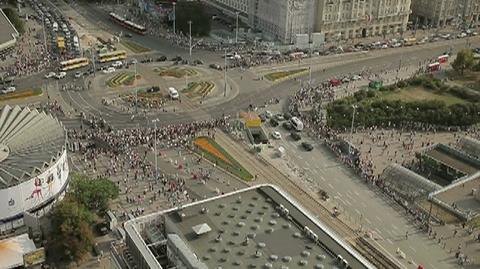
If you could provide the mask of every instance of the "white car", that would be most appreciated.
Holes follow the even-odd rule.
[[[360,80],[363,78],[359,75],[353,75],[351,79],[354,81]]]
[[[122,61],[117,61],[113,63],[112,66],[112,67],[117,68],[122,66],[123,65]]]
[[[4,94],[11,93],[16,91],[16,88],[12,86],[8,87],[7,87],[1,90],[1,93]]]
[[[66,72],[59,72],[56,76],[57,79],[61,79],[66,77]]]
[[[467,33],[463,32],[459,34],[458,33],[457,38],[462,38],[467,37]]]
[[[103,73],[106,74],[112,73],[115,72],[115,68],[113,67],[108,67],[108,68],[103,70]]]
[[[271,118],[273,117],[273,113],[272,112],[267,110],[266,112],[265,110],[265,116],[270,119]]]
[[[272,133],[272,137],[277,140],[280,140],[281,138],[281,133],[277,131],[275,131]]]
[[[51,78],[56,76],[56,73],[54,72],[49,72],[47,75],[46,73],[44,77],[47,78],[45,79]]]
[[[81,72],[76,72],[74,76],[75,78],[79,78],[84,74]]]

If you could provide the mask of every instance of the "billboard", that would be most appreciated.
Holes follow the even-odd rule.
[[[62,190],[67,182],[69,171],[66,149],[53,165],[49,167],[42,173],[24,182],[6,189],[0,189],[0,225],[4,219],[5,220],[40,206],[46,201],[48,201]]]
[[[45,262],[46,258],[45,251],[43,247],[34,251],[27,253],[23,255],[24,265],[26,267],[27,267],[39,264]]]

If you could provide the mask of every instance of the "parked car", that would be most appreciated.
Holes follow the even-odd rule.
[[[210,64],[209,67],[213,69],[220,70],[221,72],[222,68],[220,65],[216,64]]]
[[[306,142],[302,142],[302,144],[301,144],[303,148],[307,151],[312,151],[313,149],[313,147],[310,143]]]
[[[157,58],[157,62],[163,62],[167,60],[167,57],[163,55],[164,56],[161,56]]]
[[[281,121],[285,120],[284,115],[282,114],[277,114],[276,113],[275,118],[277,121]]]
[[[103,70],[104,75],[105,74],[107,74],[115,72],[117,70],[113,67],[109,67]]]
[[[75,78],[80,78],[81,77],[83,73],[78,71],[78,73],[77,71],[74,75]]]
[[[282,126],[287,130],[289,130],[289,131],[293,129],[293,128],[292,124],[288,121],[284,122],[283,122]]]
[[[122,61],[115,61],[112,65],[113,66],[111,67],[118,68],[122,67],[123,63]]]
[[[4,94],[11,93],[16,91],[16,88],[12,86],[8,87],[7,87],[0,90],[0,93]]]
[[[270,118],[270,123],[273,127],[277,127],[279,124],[276,120],[272,118],[271,120]]]
[[[267,110],[267,111],[264,112],[265,116],[270,119],[271,118],[273,117],[273,113]]]

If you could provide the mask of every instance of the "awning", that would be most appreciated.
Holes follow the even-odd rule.
[[[0,268],[15,268],[24,265],[24,261],[23,257],[25,253],[26,254],[36,250],[34,243],[28,236],[28,234],[23,234],[16,237],[9,238],[4,240],[0,241]]]
[[[201,235],[207,233],[211,231],[211,229],[208,224],[204,223],[192,227],[192,229],[198,237],[198,235]]]

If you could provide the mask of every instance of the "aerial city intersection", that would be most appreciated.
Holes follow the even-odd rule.
[[[480,268],[480,51],[478,0],[333,1],[321,0],[204,0],[200,1],[148,0],[9,0],[0,2],[0,268],[316,268],[431,268]]]

